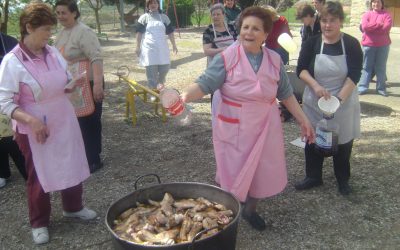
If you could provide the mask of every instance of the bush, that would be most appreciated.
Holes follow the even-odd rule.
[[[178,0],[174,1],[171,1],[171,2],[168,9],[168,16],[170,19],[172,24],[176,27],[178,26],[176,22],[176,19],[174,9],[172,3],[175,3],[176,7],[176,13],[179,25],[180,28],[185,27],[192,26],[192,24],[191,17],[195,10],[192,0]]]

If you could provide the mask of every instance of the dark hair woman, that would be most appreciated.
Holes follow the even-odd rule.
[[[183,102],[191,102],[201,98],[207,94],[216,92],[219,97],[213,99],[213,107],[215,111],[212,118],[213,142],[217,168],[216,175],[216,180],[223,189],[233,193],[244,204],[243,216],[256,230],[264,230],[266,226],[264,220],[255,210],[259,199],[270,197],[282,191],[287,183],[287,178],[284,151],[282,126],[278,107],[276,103],[276,97],[280,100],[300,123],[302,134],[310,142],[314,142],[314,132],[310,123],[300,107],[294,95],[283,64],[277,53],[262,46],[273,25],[270,14],[264,9],[260,7],[249,7],[243,11],[239,20],[240,34],[240,41],[216,55],[206,71],[182,95]]]
[[[57,21],[50,6],[46,4],[35,2],[27,5],[22,12],[20,18],[21,41],[10,53],[6,55],[0,67],[0,103],[1,111],[16,121],[16,140],[25,158],[28,175],[27,186],[27,191],[30,223],[32,228],[33,241],[37,244],[42,244],[49,241],[48,225],[49,225],[51,207],[50,202],[50,192],[61,191],[64,217],[75,217],[85,220],[96,218],[96,212],[84,207],[82,202],[83,182],[90,174],[81,133],[74,109],[65,93],[65,87],[70,77],[67,68],[67,63],[56,48],[47,45],[52,34],[52,30]]]
[[[376,93],[383,96],[387,96],[386,87],[386,66],[391,42],[390,33],[393,21],[391,16],[384,8],[384,0],[370,0],[370,10],[365,13],[362,18],[361,27],[363,34],[361,43],[363,47],[364,54],[364,58],[362,74],[358,87],[359,94],[366,94],[369,87],[369,83],[375,73],[377,78],[376,87]]]
[[[97,36],[93,30],[78,20],[80,13],[77,4],[75,0],[58,0],[55,5],[55,11],[59,22],[64,28],[58,33],[55,41],[55,45],[68,62],[69,66],[69,70],[75,78],[85,73],[85,76],[79,80],[81,84],[70,95],[70,99],[75,108],[85,145],[85,150],[91,173],[102,167],[103,164],[100,157],[102,149],[102,126],[101,122],[102,110],[102,104],[104,96],[103,57],[102,59],[101,48]]]
[[[170,67],[170,52],[166,37],[167,34],[172,44],[174,53],[178,52],[175,41],[174,34],[174,29],[168,16],[160,12],[160,4],[158,0],[146,0],[146,6],[147,12],[139,17],[138,21],[136,39],[136,53],[139,58],[140,65],[145,67],[149,87],[156,88],[158,84],[164,84],[166,80],[166,76]]]
[[[303,109],[314,126],[322,119],[323,115],[317,104],[319,98],[323,97],[328,100],[331,96],[336,96],[341,104],[331,120],[338,124],[340,128],[338,135],[338,148],[337,153],[333,155],[333,163],[339,191],[343,195],[347,195],[352,191],[349,185],[350,171],[350,158],[354,139],[360,136],[360,107],[356,85],[360,78],[362,62],[362,53],[360,45],[357,39],[340,31],[345,17],[342,6],[339,2],[328,1],[321,10],[321,35],[310,37],[302,47],[298,61],[297,74],[306,84],[303,96]],[[316,152],[314,143],[305,145],[305,164],[306,178],[294,186],[298,190],[308,189],[322,185],[322,171],[324,156]],[[323,145],[323,140],[317,141],[318,145],[328,147],[332,146],[332,141],[328,140]]]

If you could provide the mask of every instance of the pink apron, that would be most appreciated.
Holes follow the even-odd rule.
[[[26,112],[46,122],[47,126],[50,131],[49,136],[44,144],[37,143],[35,136],[28,126],[23,126],[27,133],[35,167],[36,172],[40,183],[44,191],[48,192],[61,190],[75,186],[87,179],[90,175],[83,142],[79,125],[72,105],[64,92],[64,87],[67,82],[67,75],[66,70],[62,68],[56,56],[52,51],[51,47],[46,47],[49,53],[46,57],[48,70],[37,71],[43,66],[37,65],[18,45],[12,51],[32,76],[41,86],[41,92],[39,100],[29,100],[32,98],[20,98],[19,101],[20,108]],[[20,82],[20,95],[28,85]]]
[[[278,107],[275,100],[278,86],[280,63],[280,56],[265,48],[261,66],[257,74],[253,70],[241,45],[228,47],[222,54],[227,74],[225,82],[220,90],[220,98],[213,99],[213,103],[216,107],[215,119],[213,123],[213,141],[217,167],[216,180],[222,188],[234,194],[241,201],[245,201],[248,195],[254,198],[263,198],[275,195],[283,190],[287,183],[287,175],[284,154],[283,134]]]

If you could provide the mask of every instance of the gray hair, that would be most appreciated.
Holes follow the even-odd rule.
[[[211,6],[213,7],[210,8],[210,12],[211,14],[216,10],[220,9],[224,15],[225,13],[224,5],[222,3],[218,3]]]

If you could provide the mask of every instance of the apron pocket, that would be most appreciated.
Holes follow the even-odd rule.
[[[240,120],[236,118],[231,118],[220,114],[217,116],[217,120],[215,125],[216,127],[215,133],[216,139],[220,141],[231,145],[235,147],[237,147],[239,131],[239,128]]]

